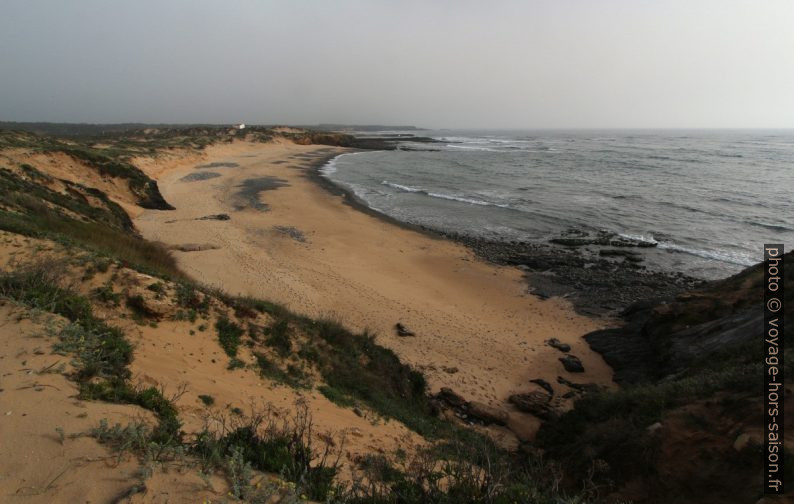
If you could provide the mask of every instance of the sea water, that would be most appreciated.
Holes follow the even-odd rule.
[[[656,246],[638,249],[650,268],[681,272],[707,279],[725,277],[763,259],[762,243],[783,242],[789,250],[794,244],[794,131],[728,130],[677,130],[515,131],[434,130],[413,132],[418,136],[432,136],[438,143],[402,142],[397,150],[357,152],[338,156],[321,169],[326,177],[354,192],[365,205],[399,220],[443,231],[451,231],[493,239],[541,242],[568,235],[605,233]]]

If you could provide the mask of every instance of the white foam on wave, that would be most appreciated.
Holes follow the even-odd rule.
[[[324,165],[319,169],[320,174],[327,177],[337,171],[337,161],[345,156],[351,156],[370,153],[377,152],[381,151],[368,151],[366,152],[361,152],[345,153],[338,155],[331,159]]]
[[[448,144],[446,147],[451,148],[469,150],[477,151],[494,152],[499,152],[498,150],[485,147],[476,147],[461,145]]]
[[[624,233],[618,233],[618,236],[632,241],[644,243],[653,244],[659,249],[688,254],[707,259],[744,266],[750,266],[758,262],[746,253],[723,250],[709,250],[696,248],[678,244],[668,241],[658,241],[651,235],[634,234]]]
[[[618,233],[618,236],[633,241],[642,243],[655,244],[660,243],[651,235],[631,234],[623,233]]]
[[[409,192],[425,192],[421,189],[408,186],[394,183],[384,180],[380,184],[404,191]]]
[[[707,259],[743,266],[751,266],[760,261],[753,259],[749,253],[734,252],[725,250],[708,250],[685,246],[669,242],[661,242],[657,245],[659,249],[668,250],[688,254]]]
[[[391,182],[384,180],[380,184],[387,186],[406,192],[416,193],[420,193],[430,197],[483,206],[493,206],[503,208],[509,208],[509,205],[496,203],[472,198],[463,197],[463,196],[432,192],[423,189]]]
[[[439,193],[428,192],[427,195],[433,197],[461,202],[471,204],[483,206],[493,206],[503,208],[508,208],[508,205],[504,204],[500,204],[469,198]]]

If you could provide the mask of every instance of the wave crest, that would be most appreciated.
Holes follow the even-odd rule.
[[[424,189],[404,185],[391,182],[384,180],[380,184],[405,192],[422,194],[429,197],[454,201],[483,206],[491,206],[503,208],[509,208],[508,204],[502,204],[456,195],[447,194],[428,191]]]

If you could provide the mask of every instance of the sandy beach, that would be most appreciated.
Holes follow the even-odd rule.
[[[577,315],[565,299],[542,300],[529,294],[520,270],[485,263],[463,246],[399,226],[358,210],[318,184],[311,175],[321,161],[345,150],[323,146],[302,146],[283,141],[269,144],[238,143],[209,147],[203,156],[163,158],[138,165],[157,181],[166,200],[177,209],[173,211],[144,210],[134,220],[143,237],[173,246],[181,268],[197,280],[233,293],[260,297],[282,303],[294,311],[314,317],[334,317],[353,330],[374,332],[379,343],[394,350],[405,361],[425,373],[433,392],[448,386],[466,398],[503,407],[511,412],[511,429],[530,437],[538,422],[534,417],[513,411],[506,401],[511,394],[532,390],[531,379],[542,378],[557,388],[558,375],[582,383],[612,384],[610,367],[581,340],[582,335],[605,325],[605,321]],[[570,375],[558,360],[563,354],[544,343],[552,336],[572,346],[571,353],[581,359],[586,372]],[[416,335],[402,338],[394,329],[398,321]],[[228,214],[229,220],[200,219],[219,214]]]

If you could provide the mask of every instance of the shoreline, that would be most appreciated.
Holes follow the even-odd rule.
[[[368,150],[347,148],[348,152],[330,155],[322,161],[318,160],[307,172],[307,177],[313,182],[334,196],[341,196],[345,204],[358,211],[403,229],[423,234],[430,238],[441,240],[447,239],[442,234],[437,231],[403,221],[397,219],[370,207],[350,189],[336,183],[329,178],[323,175],[320,171],[328,162],[342,155],[346,154],[362,152],[375,152]]]
[[[146,210],[134,222],[146,239],[160,241],[175,249],[174,254],[182,270],[206,285],[217,286],[233,294],[250,295],[280,303],[297,312],[317,318],[335,318],[354,331],[366,331],[426,377],[433,394],[446,386],[467,399],[510,412],[508,427],[487,427],[497,437],[530,440],[541,421],[517,410],[507,400],[512,395],[535,390],[534,378],[553,384],[555,407],[565,411],[573,405],[565,380],[614,388],[611,369],[581,336],[610,325],[608,319],[578,315],[568,301],[561,298],[541,299],[529,293],[521,270],[484,261],[469,248],[434,233],[387,218],[360,203],[318,171],[329,159],[349,150],[316,145],[302,146],[284,142],[268,144],[238,144],[210,147],[200,162],[235,162],[238,167],[213,170],[221,175],[212,179],[186,182],[181,179],[195,170],[196,160],[156,170],[163,195],[177,210],[165,212]],[[260,207],[234,208],[237,193],[251,180],[276,182],[256,194]],[[586,372],[570,374],[560,361],[564,354],[545,343],[553,337],[571,345],[571,353],[581,359]],[[394,329],[398,321],[417,336],[401,337]],[[229,220],[202,220],[202,216],[229,214]],[[205,244],[199,247],[179,247],[186,244]]]
[[[354,191],[335,182],[320,172],[322,167],[335,158],[350,152],[370,152],[363,149],[349,149],[349,152],[334,155],[316,164],[309,173],[309,178],[331,194],[344,197],[344,203],[359,211],[404,229],[420,233],[433,239],[453,241],[466,247],[482,259],[495,265],[515,267],[523,271],[529,292],[543,299],[559,296],[569,299],[578,313],[589,316],[608,317],[618,316],[632,304],[650,299],[672,298],[683,292],[704,284],[706,280],[691,277],[681,272],[668,272],[650,269],[634,261],[626,254],[618,254],[608,258],[593,252],[546,243],[487,239],[464,233],[445,231],[402,221],[370,207]]]

